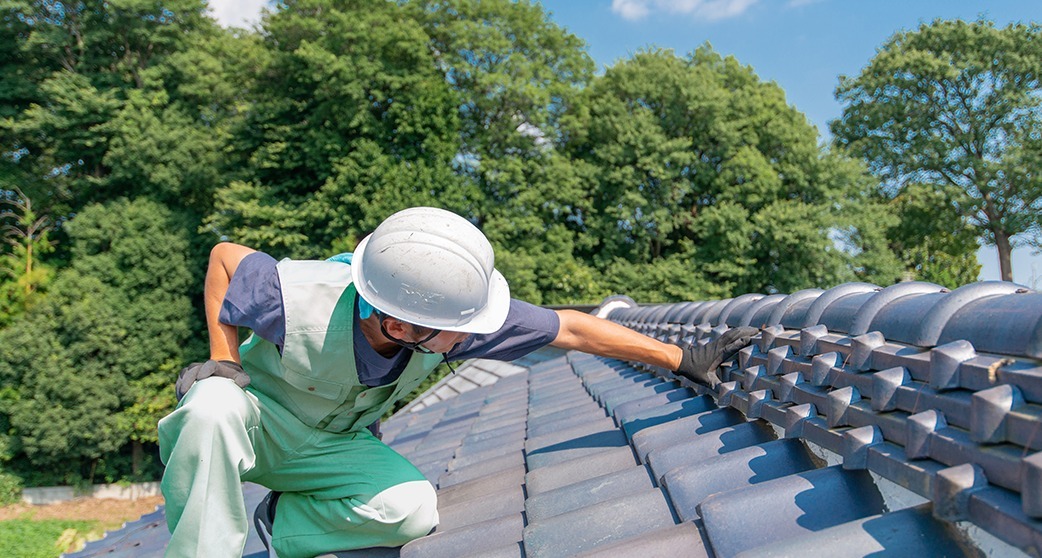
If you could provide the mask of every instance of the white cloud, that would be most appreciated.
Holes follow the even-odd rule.
[[[612,0],[612,10],[627,20],[636,20],[644,18],[653,12],[664,12],[670,14],[689,15],[702,20],[713,21],[740,16],[760,0]]]
[[[248,28],[260,22],[261,10],[269,5],[269,0],[209,0],[210,12],[222,27]]]

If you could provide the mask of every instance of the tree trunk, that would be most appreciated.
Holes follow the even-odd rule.
[[[996,246],[998,250],[1001,279],[1004,281],[1012,281],[1011,258],[1011,247],[1009,237],[1004,231],[995,231]]]

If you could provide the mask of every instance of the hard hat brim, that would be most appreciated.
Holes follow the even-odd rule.
[[[470,319],[460,324],[447,324],[415,315],[404,315],[382,303],[382,299],[362,280],[365,258],[365,252],[372,234],[362,240],[355,249],[352,265],[352,276],[355,287],[361,297],[378,310],[386,314],[411,324],[446,331],[480,334],[492,333],[500,329],[505,322],[510,308],[510,291],[507,279],[494,268],[489,279],[489,289],[487,302],[484,308],[474,313]]]

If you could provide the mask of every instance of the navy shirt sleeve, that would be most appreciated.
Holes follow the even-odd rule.
[[[231,281],[220,311],[219,321],[225,324],[249,328],[258,336],[276,345],[281,350],[285,340],[285,315],[280,282],[276,266],[277,261],[269,255],[261,252],[256,252],[248,255],[241,261]],[[359,326],[357,304],[354,316],[354,336],[356,371],[361,382],[372,387],[391,383],[398,378],[408,362],[408,351],[401,351],[391,358],[383,357],[370,347]]]
[[[262,252],[255,252],[248,255],[241,260],[232,278],[219,314],[219,321],[225,324],[249,328],[257,335],[281,348],[285,339],[285,316],[280,283],[276,267],[277,261],[269,255]]]
[[[281,288],[276,267],[277,261],[268,254],[256,252],[248,255],[241,261],[231,281],[219,314],[219,321],[225,324],[249,328],[257,335],[281,348],[285,340],[285,317]],[[522,357],[549,344],[556,338],[560,325],[556,312],[512,298],[506,322],[498,331],[490,334],[476,334],[469,337],[446,355],[450,361],[480,358],[508,361]],[[382,385],[396,379],[404,363],[400,354],[388,359],[376,353],[368,345],[355,321],[356,365],[360,380],[367,385]]]
[[[556,312],[521,301],[512,298],[506,322],[498,331],[490,334],[476,334],[469,337],[448,353],[447,358],[452,361],[479,358],[508,361],[522,357],[551,343],[558,335],[560,324],[559,318]]]

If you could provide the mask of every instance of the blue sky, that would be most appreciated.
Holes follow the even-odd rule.
[[[994,0],[990,1],[936,0],[543,0],[539,1],[551,14],[551,19],[585,41],[600,70],[647,47],[669,48],[682,56],[708,41],[718,53],[735,56],[741,63],[751,66],[762,79],[776,81],[786,92],[789,102],[804,113],[827,140],[827,122],[840,116],[842,108],[833,95],[839,75],[857,75],[887,38],[899,30],[910,30],[937,18],[976,19],[981,16],[1003,25],[1012,22],[1042,22],[1042,0]],[[1014,250],[1013,267],[1014,281],[1042,289],[1042,258],[1027,247]],[[982,267],[981,280],[999,280],[996,248],[984,246],[978,254]]]

